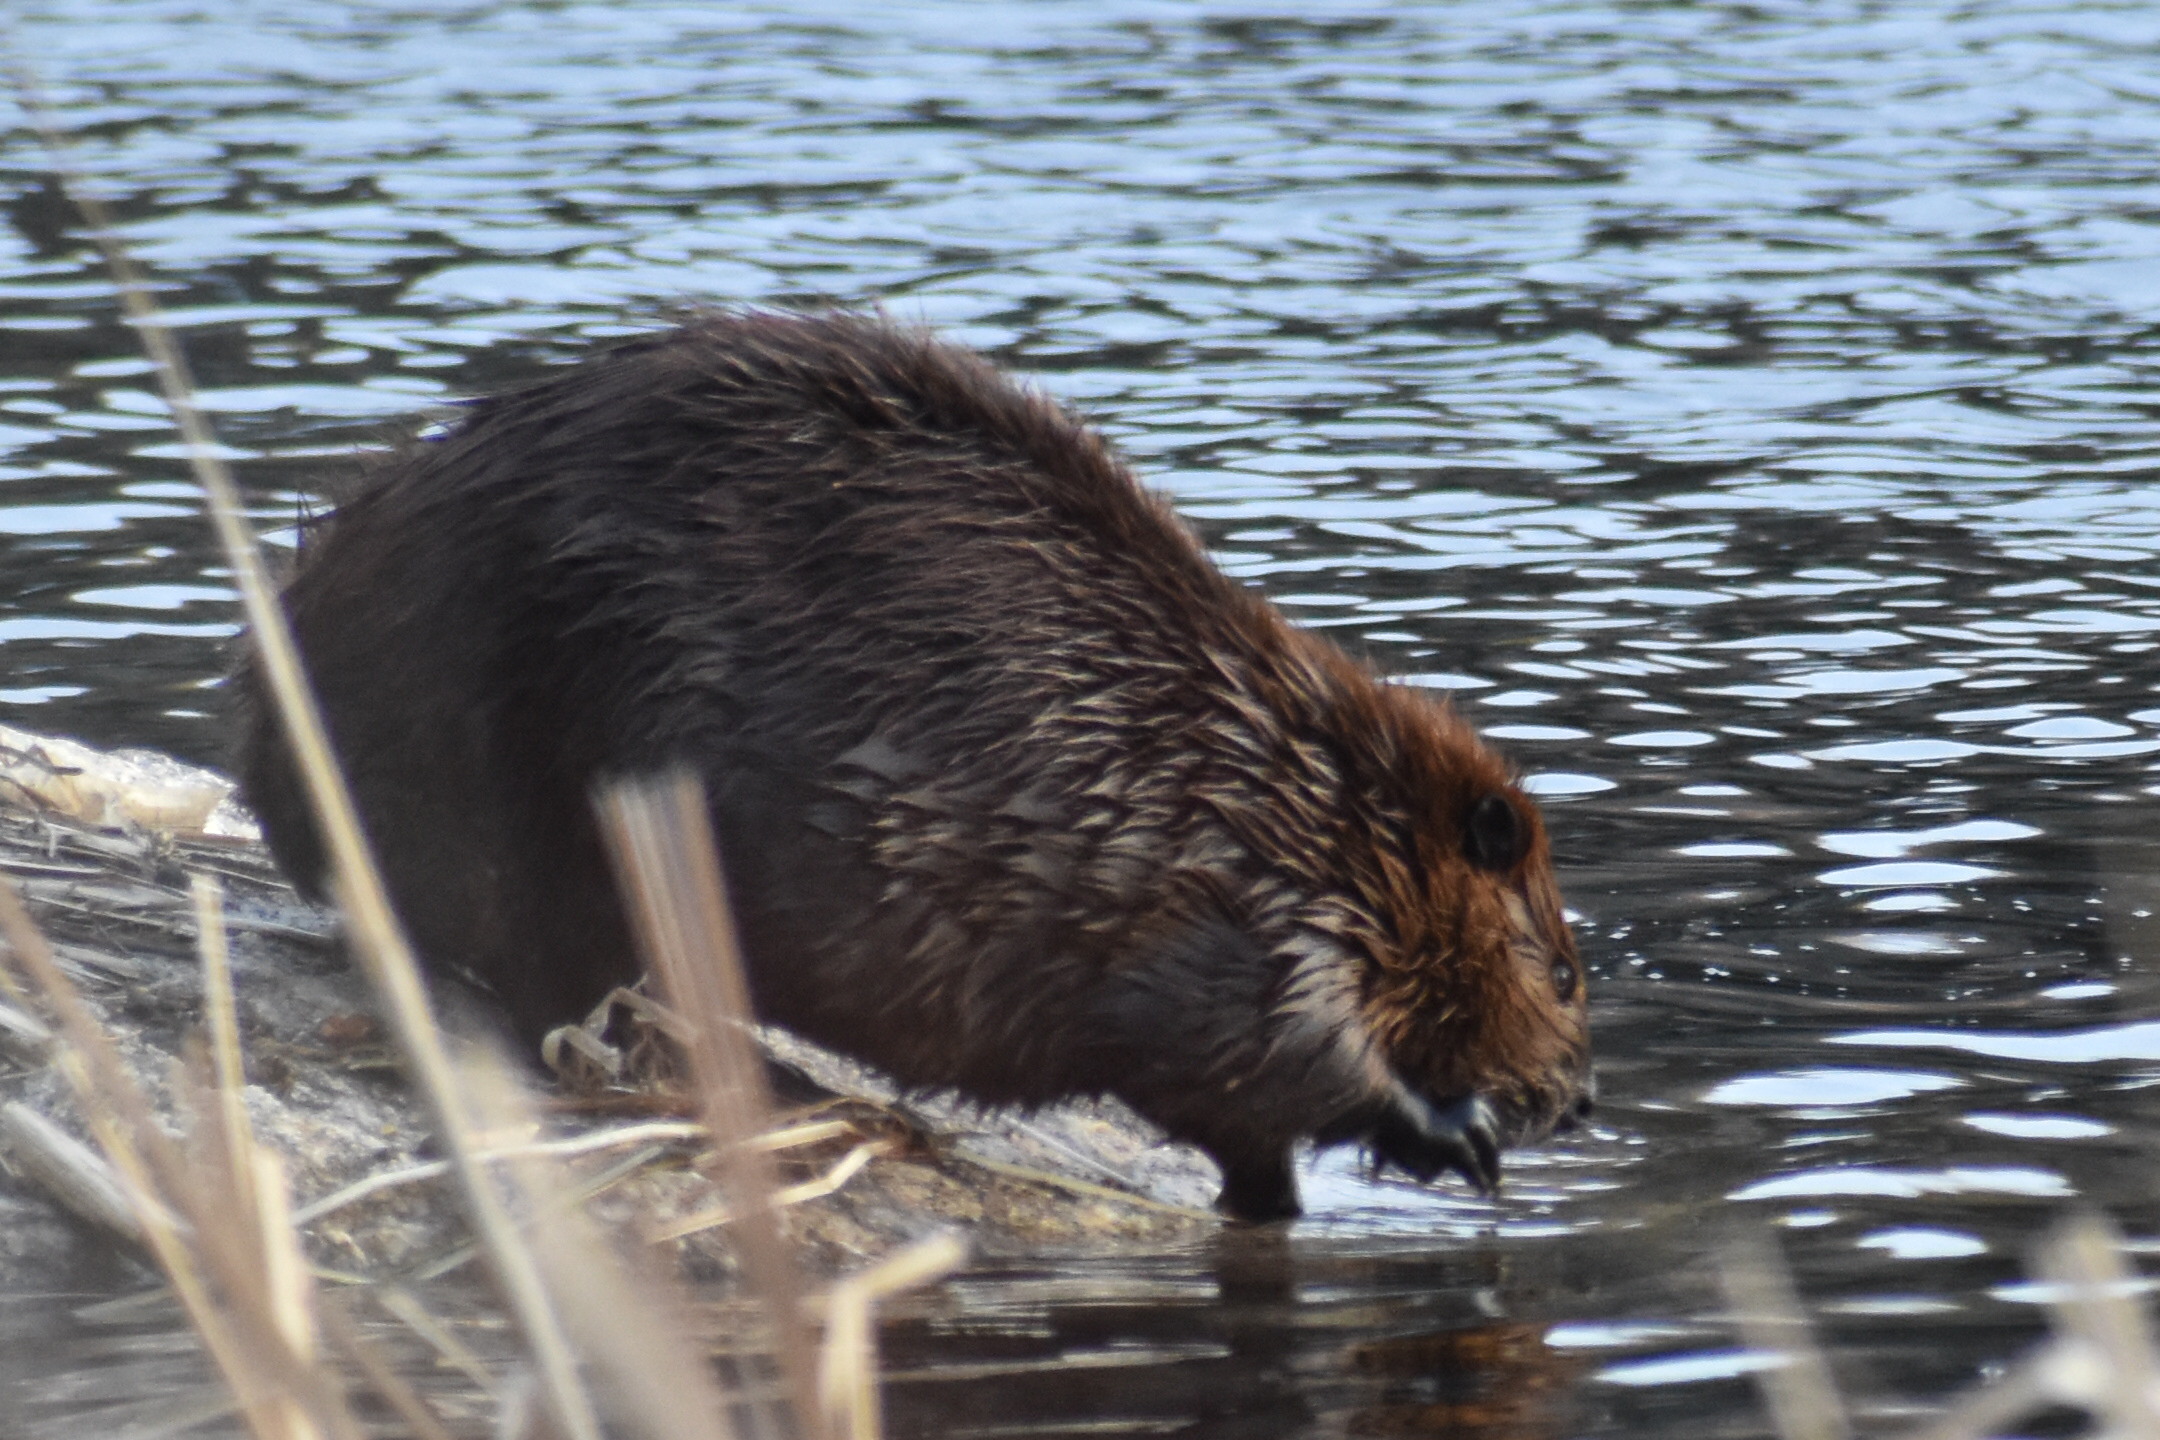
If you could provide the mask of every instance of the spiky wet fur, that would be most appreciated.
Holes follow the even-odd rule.
[[[1185,528],[1078,419],[964,351],[874,317],[712,312],[470,409],[445,438],[407,447],[310,539],[286,602],[398,907],[422,953],[490,985],[528,1036],[571,1018],[637,969],[588,806],[595,779],[688,761],[706,777],[762,1013],[913,1083],[1007,1103],[1111,1091],[1224,1164],[1233,1208],[1266,1209],[1299,1136],[1356,1139],[1403,1086],[1435,1103],[1484,1094],[1510,1143],[1545,1132],[1582,1093],[1588,1060],[1581,987],[1538,816],[1499,761],[1446,706],[1376,678],[1217,571]],[[323,863],[276,736],[257,712],[242,761],[247,792],[289,874],[319,887]],[[1495,873],[1465,856],[1464,816],[1487,795],[1505,795],[1529,836],[1520,860]]]

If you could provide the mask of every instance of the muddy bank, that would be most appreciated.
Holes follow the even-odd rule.
[[[364,981],[343,958],[335,916],[305,903],[283,882],[221,778],[145,752],[102,753],[0,727],[0,864],[137,1074],[161,1101],[201,1019],[202,982],[189,889],[193,874],[212,874],[224,885],[253,1121],[262,1140],[284,1154],[312,1259],[326,1271],[370,1280],[427,1278],[467,1264],[469,1243],[449,1183],[435,1175],[425,1124],[387,1048]],[[762,1036],[781,1086],[781,1174],[794,1199],[787,1220],[811,1263],[839,1269],[942,1227],[963,1226],[978,1252],[1056,1249],[1189,1238],[1212,1228],[1213,1167],[1114,1104],[1068,1105],[1023,1116],[897,1093],[877,1075],[782,1032]],[[691,1165],[699,1140],[660,1097],[628,1085],[559,1086],[532,1067],[547,1111],[543,1134],[504,1140],[557,1148],[594,1212],[623,1236],[672,1250],[691,1273],[710,1276],[729,1266],[724,1225],[692,1229],[724,1200]],[[18,1111],[0,1139],[0,1291],[123,1285],[148,1273],[110,1231],[73,1216],[42,1179]],[[0,1107],[15,1101],[80,1136],[80,1116],[35,1029],[9,1019],[0,1012]],[[467,996],[440,994],[453,1028],[484,1035],[482,1012]]]

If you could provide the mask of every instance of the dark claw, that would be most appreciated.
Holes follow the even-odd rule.
[[[1414,1095],[1405,1094],[1384,1113],[1369,1135],[1377,1162],[1392,1164],[1419,1181],[1429,1181],[1448,1170],[1454,1170],[1482,1194],[1496,1192],[1500,1177],[1500,1143],[1498,1118],[1483,1097],[1474,1094],[1437,1108]]]

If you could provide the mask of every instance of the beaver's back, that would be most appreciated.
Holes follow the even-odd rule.
[[[1079,423],[965,353],[866,318],[724,314],[625,347],[529,390],[480,404],[443,439],[408,448],[310,540],[286,602],[402,911],[422,951],[465,967],[501,993],[526,1032],[545,1030],[635,972],[586,808],[592,778],[689,760],[713,786],[729,864],[764,949],[829,953],[813,985],[761,974],[760,1000],[799,1022],[861,963],[888,971],[916,949],[980,959],[966,974],[923,974],[878,1020],[874,1050],[955,1002],[991,1021],[1043,1011],[1063,967],[1083,984],[1096,936],[1146,921],[1131,908],[1185,842],[1206,784],[1188,732],[1209,720],[1211,674],[1280,642],[1278,620],[1213,569],[1186,531]],[[272,743],[250,753],[249,789],[296,874],[321,871]],[[1004,1023],[1015,1070],[1057,1087],[1028,1054],[1039,1031]],[[959,924],[995,935],[1018,969],[933,931]],[[928,1080],[950,1079],[951,1046],[911,1068]],[[882,921],[836,936],[826,921]],[[891,863],[865,866],[866,843]]]

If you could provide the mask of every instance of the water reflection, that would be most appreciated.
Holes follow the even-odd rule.
[[[902,1433],[1083,1429],[1722,1433],[1736,1426],[1751,1358],[1714,1324],[1701,1268],[1707,1229],[1731,1215],[1779,1225],[1838,1354],[1912,1395],[1960,1384],[2033,1326],[2018,1260],[2037,1223],[2073,1196],[2151,1228],[2150,1090],[2160,1078],[2160,777],[2160,444],[2154,437],[2156,14],[2144,6],[1467,6],[1293,21],[1125,2],[983,14],[977,7],[476,5],[381,11],[310,2],[237,19],[176,0],[60,4],[22,22],[91,170],[174,310],[231,458],[267,526],[283,532],[369,448],[684,300],[876,299],[988,349],[1098,416],[1237,574],[1405,681],[1444,691],[1518,759],[1548,810],[1593,973],[1602,1109],[1590,1133],[1522,1157],[1500,1202],[1371,1181],[1340,1154],[1308,1167],[1314,1217],[1274,1260],[1166,1255],[986,1268],[900,1326]],[[212,759],[234,607],[112,292],[21,128],[0,139],[0,719]]]
[[[1052,1283],[1009,1274],[977,1293],[967,1281],[953,1287],[937,1318],[902,1324],[888,1334],[892,1349],[944,1351],[981,1333],[1003,1346],[995,1369],[1027,1376],[1027,1402],[1002,1404],[965,1391],[953,1366],[897,1370],[891,1404],[896,1421],[927,1433],[1000,1433],[1026,1416],[1053,1429],[1146,1432],[1168,1427],[1208,1434],[1287,1434],[1317,1428],[1333,1433],[1455,1435],[1492,1440],[1559,1435],[1579,1416],[1576,1388],[1602,1357],[1686,1336],[1685,1328],[1547,1324],[1497,1315],[1515,1297],[1535,1293],[1497,1252],[1444,1261],[1289,1246],[1279,1237],[1228,1236],[1196,1260],[1214,1283],[1174,1291],[1144,1280],[1123,1295],[1115,1277],[1057,1304]],[[1021,1340],[1014,1298],[1039,1288],[1033,1333]]]

